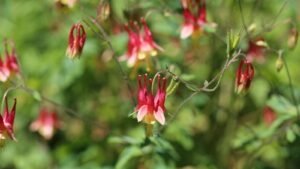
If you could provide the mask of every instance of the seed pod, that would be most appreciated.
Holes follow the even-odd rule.
[[[288,46],[290,50],[293,50],[297,44],[298,36],[298,30],[296,28],[292,28],[289,33],[288,40]]]
[[[108,2],[105,0],[100,0],[100,1],[97,8],[97,20],[101,22],[105,21],[109,16],[110,14],[110,6],[109,2]]]

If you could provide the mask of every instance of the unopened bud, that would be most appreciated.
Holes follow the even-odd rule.
[[[66,53],[66,54],[70,59],[79,58],[81,54],[85,43],[86,38],[86,34],[83,25],[79,23],[75,24],[74,24],[71,29],[69,35],[69,40],[68,47]]]
[[[254,76],[254,68],[252,64],[252,63],[245,59],[241,60],[237,70],[236,73],[236,77],[235,90],[237,94],[243,93],[247,92],[251,84],[252,80]]]
[[[288,41],[288,45],[289,49],[292,49],[290,50],[294,49],[297,44],[298,36],[298,32],[296,28],[292,28],[289,33]]]

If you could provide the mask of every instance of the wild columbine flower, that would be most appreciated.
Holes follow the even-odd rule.
[[[86,34],[83,26],[81,23],[77,23],[72,26],[72,27],[69,34],[69,42],[68,47],[66,53],[67,56],[71,59],[73,59],[77,57],[79,58],[82,52],[85,42],[86,38]]]
[[[14,74],[19,73],[19,67],[17,59],[15,47],[13,42],[11,41],[10,40],[11,48],[11,52],[9,52],[8,47],[9,41],[7,40],[4,41],[5,51],[5,60],[2,60],[2,59],[0,55],[0,81],[5,82],[10,76]]]
[[[181,29],[181,39],[185,39],[192,35],[193,34],[201,34],[204,30],[204,26],[209,24],[208,23],[206,17],[206,4],[205,0],[194,0],[196,1],[188,0],[181,0],[182,8],[183,6],[183,11],[184,23]],[[211,26],[214,27],[217,25],[215,23],[211,23]],[[197,13],[195,14],[194,15],[193,11],[197,10]]]
[[[11,52],[9,52],[8,47],[8,42],[5,42],[5,50],[6,60],[6,64],[8,68],[10,71],[10,73],[19,73],[19,67],[17,59],[16,50],[13,42],[11,42]]]
[[[264,39],[260,37],[254,40],[250,40],[248,44],[247,56],[247,60],[251,62],[253,62],[255,60],[259,63],[264,63],[265,61],[265,54],[267,45]]]
[[[142,86],[142,77],[140,74],[138,77],[138,104],[136,108],[138,122],[143,121],[148,124],[152,124],[156,121],[157,121],[162,125],[166,124],[165,123],[165,118],[164,113],[166,110],[165,106],[166,92],[166,78],[161,78],[159,74],[157,77],[158,85],[157,89],[156,94],[154,97],[151,89],[153,80],[150,77],[149,82],[148,79],[147,74],[145,74],[144,77],[143,81],[144,81]],[[147,82],[148,80],[149,84],[150,90],[148,90]]]
[[[268,106],[266,106],[263,110],[263,117],[264,121],[267,126],[270,126],[276,118],[276,114],[272,108]]]
[[[60,125],[57,114],[55,111],[50,112],[46,109],[42,109],[40,112],[39,117],[30,125],[30,129],[33,131],[38,131],[46,140],[50,140],[53,137],[55,130],[56,129],[60,127]]]
[[[8,77],[9,79],[10,72],[6,64],[2,59],[0,55],[0,81],[4,82],[7,81]]]
[[[249,88],[254,75],[254,69],[252,63],[250,62],[246,59],[242,59],[240,62],[239,66],[237,70],[236,75],[235,91],[239,94],[239,93],[248,91]]]
[[[0,114],[0,140],[6,139],[6,135],[7,136],[13,140],[17,140],[16,139],[14,135],[14,131],[13,129],[15,116],[16,110],[16,104],[17,102],[15,98],[14,100],[14,104],[11,110],[12,111],[9,111],[8,106],[8,100],[6,96],[5,101],[6,103],[4,113],[2,117]]]
[[[163,50],[160,46],[155,43],[153,39],[152,34],[144,18],[141,18],[141,22],[143,26],[143,33],[140,29],[140,28],[137,23],[134,23],[131,21],[129,26],[125,24],[125,30],[127,31],[129,39],[128,41],[126,54],[120,57],[121,60],[127,60],[127,65],[130,67],[137,66],[140,61],[145,60],[146,60],[147,64],[147,68],[150,72],[151,67],[150,56],[156,56],[157,54],[157,50],[163,51]]]

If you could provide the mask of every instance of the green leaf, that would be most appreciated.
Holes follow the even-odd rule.
[[[132,137],[124,136],[123,137],[111,136],[110,138],[109,136],[108,142],[114,144],[130,144],[137,145],[141,143],[141,141]]]
[[[295,133],[291,130],[293,129],[288,129],[286,133],[286,139],[291,143],[295,141],[296,137]]]
[[[122,152],[120,157],[116,165],[116,169],[121,169],[128,168],[128,163],[134,158],[141,156],[143,154],[142,150],[138,147],[134,146],[130,146],[132,147],[124,148],[126,149]]]
[[[293,117],[297,116],[297,112],[295,106],[288,100],[284,97],[279,95],[274,95],[268,100],[267,104],[271,107],[277,112],[281,114],[286,115]]]

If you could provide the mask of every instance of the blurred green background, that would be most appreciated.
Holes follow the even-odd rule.
[[[300,163],[299,126],[295,121],[297,117],[296,108],[291,95],[289,82],[285,69],[277,73],[275,65],[277,54],[271,51],[267,51],[265,64],[255,64],[255,76],[248,94],[241,97],[234,93],[235,71],[238,63],[233,64],[225,73],[218,89],[211,93],[199,93],[179,110],[178,115],[154,137],[145,139],[144,124],[129,116],[134,110],[126,84],[114,60],[106,42],[101,39],[86,25],[87,39],[81,59],[70,60],[64,55],[68,45],[69,30],[74,23],[81,22],[89,16],[96,17],[99,0],[79,0],[73,8],[61,8],[55,5],[55,0],[0,0],[0,38],[9,38],[15,41],[19,62],[27,86],[54,101],[74,110],[73,114],[67,113],[65,109],[39,99],[21,89],[16,89],[9,93],[9,101],[15,96],[18,100],[15,124],[15,134],[18,142],[7,141],[5,146],[0,149],[0,168],[7,169],[77,169],[115,168],[122,169],[144,168],[157,169],[179,168],[186,169],[216,169],[223,168],[238,169],[247,168],[270,169],[297,169]],[[182,41],[179,36],[183,20],[180,1],[162,0],[110,0],[111,11],[109,18],[102,23],[112,42],[117,58],[126,52],[128,36],[121,26],[131,20],[137,20],[141,17],[145,17],[156,42],[165,49],[155,60],[157,70],[163,69],[167,66],[182,79],[201,87],[205,80],[210,80],[221,70],[226,58],[226,36],[229,29],[238,32],[243,28],[238,0],[223,0],[207,1],[207,10],[208,20],[219,24],[215,32],[205,34],[198,39],[190,38]],[[299,8],[300,2],[296,0],[272,0],[268,1],[254,0],[241,0],[246,26],[256,24],[256,29],[251,33],[250,37],[263,36],[271,49],[277,50],[282,49],[291,75],[295,96],[300,99],[299,56],[300,49],[299,45],[293,50],[289,50],[286,43],[291,24],[286,24],[286,20],[292,20],[298,29],[300,17]],[[41,107],[45,107],[57,110],[62,125],[52,140],[46,141],[40,135],[29,130],[30,123],[35,120]],[[178,106],[192,93],[181,83],[177,90],[166,99],[166,118],[170,119],[177,110]],[[267,105],[272,107],[276,114],[276,120],[269,126],[263,122],[263,108]],[[247,36],[242,32],[239,47],[246,52],[248,41]],[[11,83],[1,84],[1,95],[12,85]],[[132,71],[122,61],[121,66],[129,75]],[[130,80],[136,95],[137,83],[135,78]],[[137,71],[141,74],[145,73],[145,65]],[[3,57],[4,48],[1,44],[0,51]]]

